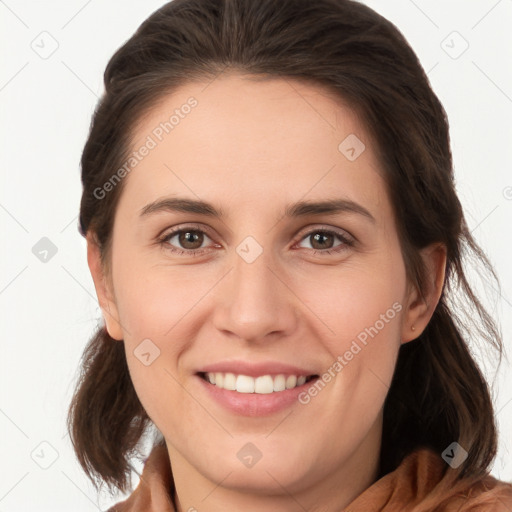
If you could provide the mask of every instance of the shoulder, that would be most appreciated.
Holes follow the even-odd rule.
[[[427,448],[420,448],[406,456],[397,469],[381,478],[360,495],[346,508],[344,512],[367,512],[371,511],[388,512],[402,511],[416,512],[512,512],[512,484],[498,480],[488,474],[478,477],[457,479],[458,472],[446,465],[440,454]]]
[[[426,474],[421,472],[416,473],[428,480],[427,475],[431,476],[431,484],[423,497],[422,506],[418,507],[417,512],[482,512],[486,511],[499,512],[512,512],[512,484],[499,480],[487,473],[480,477],[456,479],[457,473],[446,467],[438,454],[430,450],[421,450],[415,454],[429,469]]]
[[[462,480],[455,484],[453,496],[444,505],[440,510],[448,512],[454,511],[461,512],[481,512],[485,511],[500,512],[512,512],[512,484],[498,480],[488,474],[487,476],[475,481],[470,481]]]

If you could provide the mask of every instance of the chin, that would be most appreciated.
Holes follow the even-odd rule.
[[[235,454],[234,458],[226,457],[226,451],[219,451],[217,463],[208,467],[203,467],[203,475],[213,482],[223,482],[222,486],[233,490],[251,492],[257,494],[267,495],[282,494],[283,486],[290,492],[297,492],[304,488],[305,482],[309,482],[314,474],[318,476],[322,469],[321,467],[314,469],[313,461],[307,460],[301,456],[301,450],[279,449],[273,450],[268,442],[265,446],[263,441],[259,443],[261,450],[257,450],[255,446],[249,441],[241,443],[237,442],[237,449],[233,450]],[[253,461],[249,460],[252,455]]]
[[[285,467],[277,467],[267,468],[260,462],[257,467],[249,469],[237,467],[227,468],[227,473],[222,473],[216,470],[214,475],[207,475],[212,481],[219,482],[223,480],[223,487],[241,492],[249,492],[255,494],[260,494],[265,496],[282,495],[283,487],[290,491],[297,490],[304,487],[299,485],[305,476],[296,472],[289,465]]]

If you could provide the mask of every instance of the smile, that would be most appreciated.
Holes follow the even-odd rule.
[[[245,393],[268,394],[281,392],[301,386],[318,376],[314,375],[307,376],[301,375],[283,375],[285,374],[272,375],[268,374],[255,377],[240,374],[217,372],[209,372],[200,374],[203,379],[221,389]]]

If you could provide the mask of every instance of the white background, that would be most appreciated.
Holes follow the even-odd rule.
[[[0,36],[2,44],[2,64],[0,71],[1,136],[2,144],[1,160],[0,219],[3,243],[0,284],[0,307],[2,319],[0,419],[1,449],[0,511],[84,511],[105,510],[112,501],[96,494],[76,463],[65,427],[65,418],[75,379],[80,355],[100,316],[92,282],[86,265],[85,244],[76,230],[80,195],[79,160],[93,110],[102,90],[102,75],[109,58],[149,14],[162,5],[160,0],[139,1],[113,0],[56,0],[50,1],[0,0]],[[496,266],[502,285],[501,296],[489,296],[486,303],[501,323],[507,349],[511,349],[512,319],[512,273],[510,269],[512,204],[512,130],[510,126],[512,111],[512,0],[369,0],[365,2],[398,26],[416,51],[449,116],[458,190],[466,211],[469,226]],[[504,480],[512,480],[511,460],[512,394],[510,366],[505,360],[497,379],[495,399],[502,440],[492,474]],[[32,248],[42,237],[50,238],[58,252],[44,264],[32,253]],[[43,60],[33,48],[46,51],[59,44],[54,54]],[[58,452],[58,457],[47,470],[37,465],[51,463]],[[456,59],[466,44],[470,47]],[[488,375],[494,377],[491,365]]]

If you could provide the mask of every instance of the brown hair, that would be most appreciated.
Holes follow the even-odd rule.
[[[363,4],[349,0],[173,0],[151,15],[109,61],[104,77],[105,91],[95,112],[81,161],[83,190],[80,212],[80,233],[94,232],[106,264],[115,211],[122,189],[123,181],[103,198],[96,193],[128,157],[135,124],[171,90],[192,80],[212,80],[225,69],[256,75],[308,81],[330,88],[357,111],[376,145],[394,210],[409,281],[423,290],[426,278],[418,250],[437,242],[447,247],[447,265],[444,291],[430,323],[418,339],[401,347],[393,381],[385,402],[380,476],[396,468],[404,457],[417,447],[429,447],[440,453],[455,440],[470,453],[460,470],[459,477],[484,475],[495,456],[497,442],[493,406],[487,385],[465,342],[480,338],[496,349],[501,361],[503,348],[498,329],[473,292],[464,272],[465,258],[470,255],[494,279],[491,266],[469,232],[455,191],[446,115],[415,54],[395,26]],[[89,477],[125,491],[129,481],[130,461],[144,432],[152,423],[137,397],[128,371],[123,344],[111,339],[104,328],[97,330],[83,354],[80,378],[69,410],[68,427],[78,460]]]

